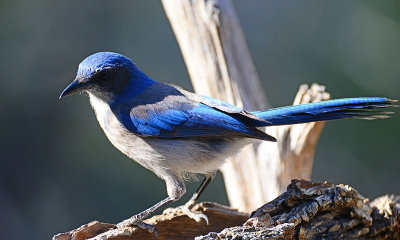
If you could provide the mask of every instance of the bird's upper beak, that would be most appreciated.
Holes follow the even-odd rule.
[[[59,98],[60,99],[65,96],[71,95],[81,91],[83,90],[83,87],[87,86],[87,82],[83,81],[79,78],[77,78],[68,86],[67,86],[61,94]]]

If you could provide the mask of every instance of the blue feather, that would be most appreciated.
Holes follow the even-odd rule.
[[[267,111],[259,112],[252,112],[252,114],[269,122],[270,123],[262,126],[282,125],[320,121],[349,118],[364,118],[369,119],[386,117],[387,112],[380,112],[371,110],[374,108],[384,108],[394,103],[395,101],[386,98],[372,97],[363,97],[361,98],[349,98],[333,100],[311,103],[271,109]]]
[[[110,106],[111,110],[125,128],[135,134],[143,137],[176,138],[207,137],[227,136],[234,137],[245,137],[256,138],[264,140],[275,141],[275,139],[257,128],[253,122],[265,122],[251,114],[246,112],[239,108],[219,100],[198,96],[199,101],[188,97],[181,91],[169,85],[156,82],[150,84],[145,84],[145,88],[140,92],[133,93],[126,91],[119,95]],[[204,101],[209,104],[203,104]]]
[[[131,109],[129,117],[130,121],[126,122],[126,113],[120,111],[117,116],[126,128],[137,135],[144,136],[150,136],[166,138],[172,138],[176,137],[180,138],[199,137],[233,136],[250,137],[273,141],[274,139],[258,129],[253,125],[246,124],[239,117],[222,112],[203,104],[198,104],[191,109],[187,109],[183,110],[173,109],[161,111],[154,111],[146,115],[140,114],[133,109]]]

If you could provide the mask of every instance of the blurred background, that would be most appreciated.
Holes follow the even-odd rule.
[[[101,130],[86,97],[82,95],[58,100],[59,93],[73,80],[79,63],[90,54],[100,51],[115,51],[132,58],[148,75],[157,80],[177,84],[192,90],[185,66],[172,31],[158,0],[72,1],[51,0],[33,1],[0,0],[0,49],[1,53],[0,74],[1,87],[0,100],[0,142],[0,223],[3,239],[48,239],[58,232],[68,231],[92,220],[116,223],[150,206],[166,196],[165,184],[150,172],[127,158],[110,144]],[[400,1],[394,0],[378,1],[324,1],[312,0],[296,1],[262,0],[244,1],[234,0],[235,5],[260,77],[271,104],[277,106],[290,105],[300,84],[317,82],[326,85],[333,98],[361,96],[385,96],[395,99],[400,99]],[[313,179],[349,184],[371,199],[387,193],[400,194],[400,168],[399,149],[400,111],[390,119],[373,121],[352,120],[331,122],[326,125],[316,151]],[[228,204],[221,175],[219,174],[200,199]],[[188,183],[188,194],[175,205],[186,202],[199,183]]]

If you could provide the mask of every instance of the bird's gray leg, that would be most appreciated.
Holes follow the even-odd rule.
[[[214,177],[214,175],[206,175],[201,184],[197,190],[192,196],[188,202],[196,202],[204,190],[212,180]]]
[[[176,201],[182,197],[186,191],[186,189],[182,181],[177,177],[169,175],[170,176],[163,176],[167,186],[168,197],[149,208],[117,224],[116,227],[119,228],[135,225],[143,229],[147,229],[150,232],[155,232],[157,238],[158,234],[156,228],[152,225],[144,223],[143,220],[158,209],[166,205]]]
[[[215,174],[206,175],[203,181],[200,186],[187,203],[182,207],[182,211],[188,216],[193,219],[195,219],[198,223],[203,218],[207,223],[208,225],[208,217],[204,214],[200,212],[195,212],[190,210],[190,209],[196,202],[204,190],[215,176]]]
[[[150,232],[155,232],[156,236],[158,235],[157,231],[153,225],[147,224],[143,222],[143,218],[144,219],[151,214],[157,210],[157,209],[162,207],[174,201],[171,197],[167,197],[153,206],[133,216],[132,217],[121,222],[116,225],[117,228],[121,228],[129,226],[135,225],[143,229],[147,229]]]

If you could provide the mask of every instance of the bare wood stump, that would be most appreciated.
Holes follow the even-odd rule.
[[[268,102],[249,52],[246,41],[234,8],[230,0],[161,0],[178,42],[188,70],[194,88],[197,93],[223,100],[247,110],[266,110],[269,106]],[[310,179],[315,147],[324,123],[307,123],[294,126],[268,128],[267,132],[278,139],[278,143],[271,143],[263,142],[245,147],[238,156],[228,160],[221,170],[222,171],[229,200],[231,206],[245,212],[250,212],[257,207],[281,194],[292,178]],[[294,104],[314,102],[330,99],[323,86],[314,85],[310,88],[302,86],[297,94]]]

